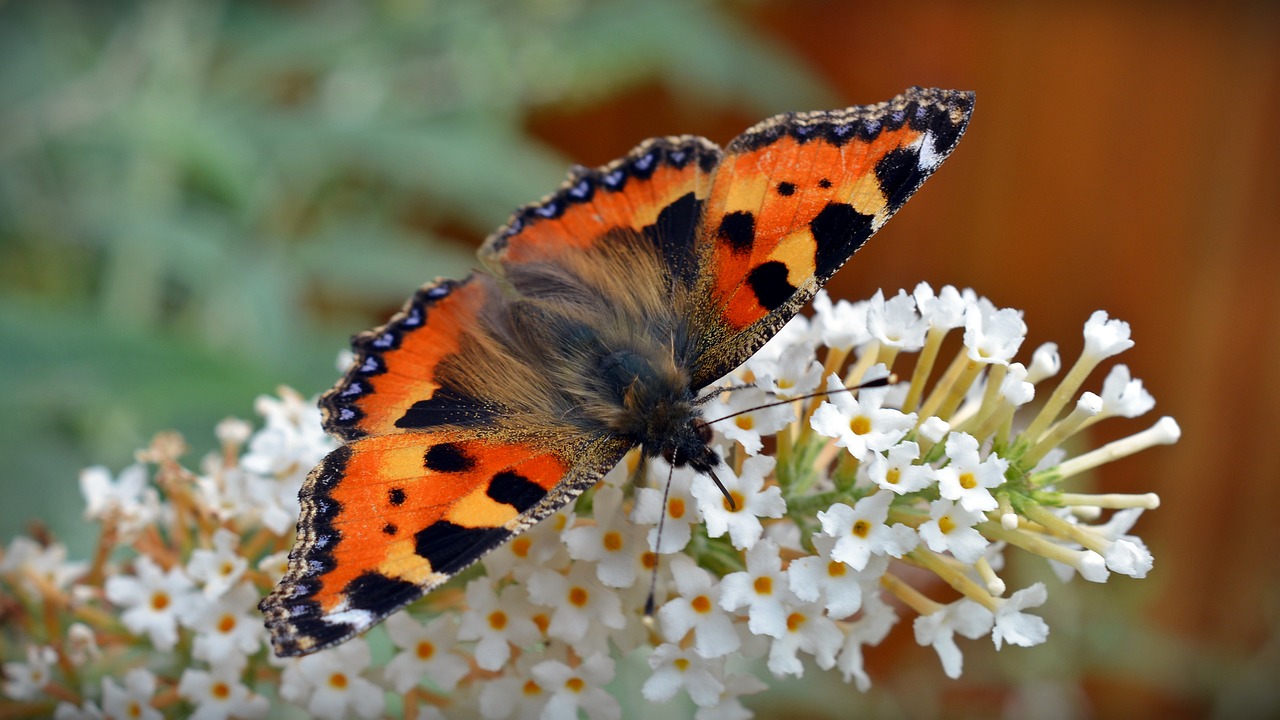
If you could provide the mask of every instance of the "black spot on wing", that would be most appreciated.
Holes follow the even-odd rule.
[[[398,526],[391,523],[389,523],[383,526],[382,532],[389,536],[395,536],[398,532]]]
[[[702,212],[703,202],[698,200],[693,192],[688,192],[660,211],[654,224],[644,228],[643,233],[658,249],[670,271],[673,278],[684,284],[691,283],[697,271],[694,248],[698,225]]]
[[[424,454],[424,465],[426,469],[442,473],[465,472],[475,468],[475,459],[467,455],[456,443],[442,443],[432,447]]]
[[[406,411],[402,417],[396,420],[395,426],[404,429],[425,429],[442,426],[453,426],[472,427],[485,425],[491,422],[497,413],[494,406],[458,392],[445,386],[436,389],[431,398],[418,401]]]
[[[796,287],[790,284],[786,265],[778,261],[769,261],[757,266],[748,274],[747,283],[762,306],[771,311],[783,305],[796,292]]]
[[[753,214],[747,211],[734,211],[726,214],[722,219],[716,233],[718,239],[727,242],[734,253],[740,254],[749,252],[754,242],[755,226]]]
[[[830,203],[810,222],[810,230],[816,242],[815,257],[815,274],[820,281],[824,281],[837,271],[859,247],[865,242],[872,232],[872,216],[857,212],[851,205],[843,203]]]
[[[890,212],[895,212],[905,203],[926,177],[919,167],[919,149],[900,147],[889,152],[876,164],[875,171],[881,190],[885,194]]]
[[[400,506],[404,504],[407,498],[405,490],[402,488],[393,488],[388,491],[388,502],[394,506]]]
[[[546,495],[546,491],[540,486],[520,474],[509,471],[504,471],[496,474],[490,481],[486,492],[489,497],[497,502],[509,505],[522,513],[532,507]]]
[[[779,195],[786,196],[790,196],[794,194],[796,190],[796,187],[794,183],[783,181],[777,185],[776,190]]]
[[[510,536],[510,532],[503,528],[467,528],[441,519],[415,534],[415,553],[430,563],[433,572],[450,574],[456,572],[474,561]]]
[[[386,615],[422,594],[420,587],[414,583],[389,577],[374,571],[366,571],[345,585],[344,592],[351,608],[369,611],[379,616]]]

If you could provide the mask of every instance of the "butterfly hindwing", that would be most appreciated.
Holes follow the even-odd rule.
[[[952,151],[966,127],[973,105],[973,93],[914,88],[885,103],[833,111],[785,114],[760,122],[729,143],[715,175],[701,228],[698,303],[713,310],[706,323],[719,329],[707,334],[694,375],[696,387],[712,382],[741,363],[791,318],[873,233],[889,219]]]

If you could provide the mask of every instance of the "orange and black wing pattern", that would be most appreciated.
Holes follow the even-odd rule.
[[[714,177],[701,228],[698,304],[710,314],[694,375],[696,388],[712,382],[740,364],[807,303],[822,285],[893,215],[950,154],[966,128],[973,108],[972,92],[914,88],[887,102],[832,111],[783,114],[759,123],[730,142]]]

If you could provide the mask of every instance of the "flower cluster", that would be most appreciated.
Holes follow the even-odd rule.
[[[229,419],[215,429],[221,448],[192,471],[180,463],[184,443],[173,434],[161,435],[117,476],[93,467],[80,476],[89,519],[102,523],[101,542],[89,562],[74,562],[53,538],[15,538],[0,557],[5,646],[21,653],[5,662],[2,689],[8,716],[266,718],[273,703],[291,703],[320,718],[477,716],[485,718],[618,718],[621,701],[608,689],[623,658],[640,652],[650,668],[639,693],[656,704],[685,694],[702,720],[750,717],[741,698],[766,689],[760,676],[800,676],[808,666],[837,671],[864,692],[872,684],[862,660],[908,614],[918,643],[935,648],[947,676],[960,676],[963,658],[956,636],[1031,647],[1047,640],[1048,626],[1031,611],[1048,599],[1043,583],[1011,591],[1000,576],[1006,548],[1018,548],[1048,559],[1060,576],[1103,582],[1112,572],[1142,578],[1152,568],[1151,554],[1130,529],[1157,496],[1069,493],[1067,483],[1093,468],[1179,436],[1172,418],[1097,449],[1069,457],[1064,444],[1104,417],[1143,415],[1155,402],[1122,364],[1112,366],[1098,393],[1080,390],[1098,364],[1131,346],[1128,325],[1096,312],[1084,326],[1084,350],[1062,378],[1056,345],[1038,347],[1025,365],[1015,359],[1027,332],[1020,314],[965,291],[920,287],[854,304],[818,295],[813,318],[796,318],[740,369],[708,392],[703,410],[725,462],[714,478],[633,454],[575,503],[484,558],[482,564],[360,638],[304,658],[271,657],[255,602],[282,576],[303,477],[335,444],[323,433],[315,407],[291,391],[257,401],[264,428]],[[953,359],[940,363],[944,348],[957,346]]]

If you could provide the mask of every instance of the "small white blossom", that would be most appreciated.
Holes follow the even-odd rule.
[[[84,518],[92,520],[102,520],[112,516],[119,523],[118,530],[124,538],[131,539],[143,527],[155,521],[160,515],[159,496],[155,488],[149,487],[146,466],[137,462],[122,470],[114,482],[108,469],[99,465],[81,470],[78,483],[87,503]]]
[[[691,524],[696,518],[696,501],[691,492],[691,486],[697,472],[687,466],[670,473],[670,488],[637,488],[631,521],[654,526],[647,532],[648,549],[661,554],[680,552],[687,546],[692,536]],[[665,479],[669,475],[665,472],[655,472],[653,476]],[[657,526],[662,521],[662,533],[659,537]],[[665,509],[662,501],[666,494]],[[664,508],[666,517],[662,518]]]
[[[534,665],[531,670],[532,677],[551,694],[541,716],[547,720],[553,720],[578,718],[578,710],[584,711],[590,720],[616,720],[622,716],[620,704],[602,687],[613,679],[615,671],[613,660],[606,655],[594,655],[585,659],[574,668],[557,660],[547,660]]]
[[[787,608],[783,633],[771,643],[767,666],[774,675],[780,677],[787,675],[802,676],[803,666],[796,653],[803,652],[813,655],[816,663],[822,669],[829,669],[836,664],[836,656],[844,638],[837,625],[823,614],[819,605],[812,603],[796,603]]]
[[[948,437],[945,448],[950,463],[945,467],[934,470],[941,496],[946,499],[959,501],[964,508],[972,512],[984,512],[996,509],[999,504],[989,490],[1005,483],[1004,474],[1008,467],[1008,461],[993,453],[984,460],[980,457],[977,440],[966,433],[953,432]]]
[[[664,638],[670,642],[679,643],[691,629],[694,634],[694,648],[699,655],[708,658],[721,657],[740,648],[740,639],[729,616],[722,610],[719,602],[721,589],[713,580],[712,575],[685,556],[674,556],[671,562],[671,571],[679,596],[671,599],[659,609],[658,615]]]
[[[717,703],[725,689],[718,668],[723,665],[723,660],[716,662],[703,657],[691,648],[683,648],[673,643],[664,643],[655,648],[648,658],[648,663],[653,673],[645,682],[641,691],[645,700],[658,703],[670,700],[680,688],[684,688],[692,701],[700,707],[710,707]]]
[[[401,650],[386,666],[385,675],[397,692],[404,693],[416,686],[424,679],[430,680],[443,693],[453,692],[459,681],[469,673],[467,658],[453,651],[458,635],[456,620],[451,615],[440,615],[424,625],[407,613],[396,613],[386,620],[387,633],[394,645]]]
[[[763,447],[763,436],[775,434],[795,421],[795,411],[791,404],[776,404],[778,399],[755,387],[748,387],[724,394],[725,399],[716,399],[706,404],[702,415],[708,419],[709,426],[722,437],[729,441],[738,443],[748,455],[757,455]]]
[[[0,578],[8,578],[16,582],[34,596],[42,595],[42,588],[29,576],[33,576],[44,584],[60,590],[64,589],[85,572],[89,564],[80,561],[67,562],[67,547],[60,543],[41,544],[26,536],[16,536],[0,557]]]
[[[1131,348],[1134,344],[1130,337],[1130,327],[1127,322],[1116,319],[1108,319],[1108,314],[1104,311],[1100,310],[1094,312],[1084,326],[1084,334],[1085,346],[1083,355],[1097,361],[1113,356]]]
[[[576,525],[576,515],[571,504],[562,509],[485,556],[482,561],[489,576],[499,578],[509,575],[520,582],[526,581],[530,574],[539,568],[558,570],[566,569],[571,561],[562,537],[563,531]]]
[[[919,539],[915,531],[905,524],[897,523],[891,527],[886,524],[890,504],[894,495],[888,492],[880,491],[861,499],[852,508],[842,503],[835,503],[826,511],[816,513],[825,534],[837,539],[831,551],[832,558],[850,565],[853,569],[861,571],[866,568],[872,555],[886,555],[900,557],[914,548]]]
[[[849,564],[831,558],[831,551],[836,543],[835,538],[825,535],[814,535],[812,539],[817,555],[801,557],[791,561],[787,569],[791,591],[796,597],[805,602],[824,602],[827,615],[835,619],[842,619],[851,616],[861,608],[864,590],[874,585],[887,568],[889,560],[887,556],[872,556],[867,565],[862,571],[853,571]],[[874,592],[873,588],[865,592]]]
[[[151,705],[157,683],[155,675],[151,671],[136,667],[126,673],[123,688],[108,677],[103,677],[102,708],[103,716],[109,718],[128,718],[132,720],[161,720],[162,714]]]
[[[1118,364],[1111,369],[1104,381],[1101,396],[1103,405],[1100,417],[1118,417],[1134,418],[1146,413],[1154,407],[1156,401],[1144,388],[1141,380],[1132,379],[1128,367],[1123,364]]]
[[[51,679],[51,668],[57,660],[57,653],[52,647],[28,645],[26,649],[27,662],[7,662],[3,664],[3,682],[0,686],[6,696],[13,700],[28,701],[37,699]]]
[[[868,303],[866,320],[868,329],[873,338],[883,345],[907,351],[919,350],[923,346],[925,337],[929,324],[917,311],[915,298],[901,289],[893,298],[885,300],[882,291],[878,290]]]
[[[200,549],[193,550],[187,566],[187,574],[195,581],[202,584],[204,595],[211,600],[216,599],[239,581],[247,567],[248,561],[236,552],[239,541],[239,535],[225,528],[218,528],[213,537],[214,550]]]
[[[884,451],[896,444],[914,427],[917,417],[915,413],[905,414],[896,409],[883,407],[887,394],[886,388],[864,388],[856,394],[844,391],[840,378],[834,374],[828,377],[827,388],[831,393],[813,414],[810,425],[818,434],[833,438],[837,446],[846,448],[855,459],[866,460],[873,453]],[[868,379],[886,375],[883,365],[878,365],[867,374]]]
[[[1036,384],[1047,378],[1055,376],[1061,370],[1061,360],[1056,343],[1046,342],[1038,347],[1033,353],[1031,363],[1028,368],[1026,381]]]
[[[594,509],[595,523],[567,529],[562,536],[570,556],[576,560],[595,563],[598,580],[608,586],[614,588],[629,588],[636,582],[637,572],[636,556],[642,553],[640,529],[626,520],[622,512],[623,491],[616,487],[603,485],[595,492]]]
[[[512,644],[521,647],[528,646],[541,639],[542,635],[532,618],[533,608],[527,601],[527,589],[518,585],[508,585],[499,593],[495,592],[493,579],[486,576],[468,582],[465,592],[467,608],[460,621],[459,639],[478,641],[474,653],[477,664],[483,669],[494,671],[502,668],[510,660]]]
[[[177,628],[179,619],[198,609],[194,585],[179,566],[166,572],[146,556],[140,556],[135,562],[135,576],[115,575],[108,578],[105,587],[107,599],[125,609],[122,619],[126,627],[135,634],[146,634],[159,651],[173,650],[178,638]]]
[[[747,608],[749,620],[748,628],[754,634],[779,638],[786,632],[787,604],[796,601],[790,592],[787,574],[782,568],[778,544],[767,538],[759,542],[746,553],[747,570],[726,575],[721,582],[719,603],[724,610],[732,611]]]
[[[878,452],[871,455],[866,467],[868,477],[878,486],[899,495],[917,492],[931,485],[934,481],[929,468],[914,463],[919,457],[920,449],[918,444],[912,441],[905,441],[892,446],[887,450],[887,454]]]
[[[808,343],[793,345],[785,349],[774,363],[753,365],[753,371],[756,378],[756,386],[774,398],[787,398],[805,395],[815,390],[821,382],[823,371],[822,365],[814,356],[814,348]]]
[[[813,301],[815,332],[824,346],[835,349],[847,350],[870,341],[872,338],[867,326],[867,310],[868,306],[867,302],[852,303],[842,299],[833,303],[825,290],[820,290],[814,297]]]
[[[256,653],[265,639],[265,632],[256,606],[260,599],[259,592],[248,582],[239,584],[214,601],[195,602],[202,607],[183,617],[184,624],[197,632],[193,648],[193,656],[207,661],[213,665],[226,664],[242,666],[248,657]]]
[[[622,629],[625,624],[619,596],[596,579],[594,569],[583,562],[571,567],[567,576],[548,570],[538,570],[531,575],[527,584],[530,601],[554,609],[547,635],[572,644],[580,642],[586,637],[589,628],[598,624],[614,629]]]
[[[785,503],[777,486],[764,487],[766,477],[773,471],[776,461],[772,456],[752,456],[745,461],[741,475],[736,475],[726,467],[716,468],[715,473],[734,500],[732,507],[712,479],[704,475],[698,475],[692,482],[691,493],[697,500],[699,514],[704,521],[708,536],[715,538],[728,533],[734,546],[739,549],[748,549],[758,541],[763,531],[759,517],[777,518],[785,515]]]
[[[303,706],[311,716],[325,720],[342,720],[353,716],[365,719],[377,718],[385,708],[385,696],[383,690],[361,675],[369,666],[371,658],[367,642],[362,638],[355,638],[335,647],[291,661],[285,667],[279,688],[280,696],[290,702]]]
[[[987,519],[980,513],[970,511],[953,501],[944,498],[930,502],[930,520],[919,526],[918,531],[920,536],[934,552],[950,552],[960,562],[971,564],[983,556],[988,540],[972,526]]]
[[[267,395],[259,396],[255,402],[255,411],[264,418],[265,426],[251,438],[247,452],[240,459],[240,464],[250,472],[283,480],[292,480],[300,486],[302,479],[325,455],[336,447],[334,439],[325,432],[321,424],[318,406],[290,389],[282,388],[279,400]]]
[[[882,642],[897,621],[897,616],[892,606],[883,601],[878,594],[866,594],[861,616],[849,625],[836,664],[846,682],[854,681],[859,691],[865,692],[870,688],[871,682],[864,666],[862,648],[868,646],[875,646]]]
[[[920,314],[930,327],[943,330],[950,330],[963,325],[968,301],[954,286],[948,285],[943,286],[936,296],[927,282],[921,282],[916,287],[913,293]]]
[[[178,694],[196,707],[190,716],[191,720],[226,720],[230,718],[265,718],[271,708],[267,699],[255,693],[240,681],[240,669],[234,665],[215,665],[209,672],[190,668],[183,670],[178,686]]]
[[[1016,592],[1009,598],[1000,600],[1000,605],[996,612],[992,638],[997,649],[1001,648],[1002,642],[1006,640],[1012,644],[1027,647],[1037,645],[1046,641],[1049,630],[1047,623],[1040,617],[1023,613],[1024,609],[1041,606],[1047,598],[1047,592],[1043,583],[1036,583],[1031,586]]]
[[[1011,309],[998,309],[988,301],[981,299],[966,310],[964,342],[969,357],[976,362],[994,364],[1008,364],[1016,353],[1025,338],[1027,329],[1019,311]]]
[[[958,633],[971,639],[976,639],[990,633],[994,620],[992,613],[978,603],[962,598],[926,615],[919,615],[914,622],[915,639],[921,646],[932,645],[937,653],[947,676],[953,679],[960,678],[963,664],[963,655],[953,636]]]

